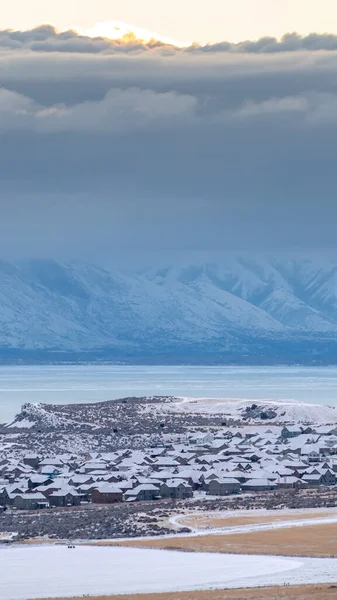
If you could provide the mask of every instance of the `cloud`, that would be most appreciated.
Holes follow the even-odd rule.
[[[102,37],[89,37],[72,30],[60,32],[50,25],[42,25],[34,29],[26,31],[0,30],[0,48],[28,50],[35,52],[61,52],[102,54],[127,53],[139,53],[159,51],[162,55],[183,54],[222,53],[239,53],[264,54],[303,51],[337,51],[337,35],[325,33],[324,34],[312,33],[306,36],[301,36],[295,32],[286,34],[279,40],[273,37],[264,37],[257,40],[248,40],[237,43],[231,43],[227,41],[204,45],[196,44],[180,47],[168,44],[155,39],[148,41],[141,40],[132,35],[128,35],[121,39],[113,40]]]
[[[336,248],[335,223],[337,217],[335,151],[337,128],[337,51],[333,46],[333,36],[285,36],[271,53],[274,40],[246,43],[220,51],[198,48],[178,49],[153,43],[150,48],[135,41],[127,47],[102,39],[84,38],[73,32],[58,33],[48,25],[29,32],[2,32],[0,36],[0,206],[0,254],[33,255],[97,258],[148,250],[193,249],[207,250],[265,248]],[[49,51],[61,44],[63,51]]]
[[[166,125],[170,126],[173,121],[186,124],[194,115],[197,102],[196,98],[172,92],[158,93],[152,90],[142,90],[135,88],[124,90],[117,88],[111,90],[99,101],[86,101],[69,107],[64,104],[59,104],[46,107],[21,94],[2,88],[0,92],[0,131],[18,130],[44,132],[112,132],[139,129],[143,130],[157,124],[161,127]]]

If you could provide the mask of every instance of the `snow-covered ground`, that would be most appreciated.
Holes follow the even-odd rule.
[[[337,412],[336,407],[319,404],[310,404],[296,400],[263,399],[254,401],[258,406],[262,406],[266,409],[271,409],[276,413],[275,422],[280,423],[306,423],[325,424],[337,422]],[[196,413],[223,414],[234,419],[240,419],[247,408],[252,405],[252,400],[239,399],[235,398],[209,398],[181,397],[173,404],[162,405],[162,411],[180,411]]]
[[[284,558],[269,556],[255,556],[188,553],[169,551],[111,547],[99,547],[79,546],[74,549],[69,549],[65,546],[47,546],[24,547],[7,547],[0,550],[1,577],[0,582],[0,600],[26,600],[30,598],[55,597],[70,597],[74,595],[152,593],[198,589],[248,587],[290,584],[337,582],[337,559]]]

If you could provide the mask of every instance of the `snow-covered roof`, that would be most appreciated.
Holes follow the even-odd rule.
[[[232,484],[241,485],[239,481],[238,480],[234,478],[229,477],[227,478],[222,478],[214,480],[216,483],[223,484]],[[211,481],[208,483],[211,483],[212,479]]]
[[[277,487],[277,484],[267,479],[254,479],[250,481],[249,481],[246,483],[242,484],[242,487],[252,487],[250,486],[260,487],[273,486]]]
[[[168,487],[173,488],[177,488],[182,485],[185,487],[190,487],[187,482],[181,479],[172,479],[163,483],[162,485],[166,485]]]
[[[144,491],[156,491],[158,494],[158,489],[155,485],[151,484],[142,484],[126,492],[126,495],[138,495],[139,492]]]
[[[96,486],[97,489],[100,493],[109,494],[109,493],[114,494],[123,493],[121,488],[118,488],[120,487],[105,483],[104,484],[100,484]]]

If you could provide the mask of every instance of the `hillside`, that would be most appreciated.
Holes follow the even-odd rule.
[[[114,428],[118,428],[118,433],[125,432],[134,435],[141,432],[154,433],[160,429],[161,422],[166,433],[168,429],[175,433],[180,432],[181,428],[220,424],[222,419],[244,425],[244,424],[311,425],[337,424],[337,408],[333,406],[287,401],[264,400],[254,402],[245,400],[182,398],[171,396],[153,396],[149,397],[131,397],[95,403],[71,404],[60,405],[32,403],[24,404],[12,423],[8,424],[7,428],[51,431],[52,430],[107,430],[111,433]]]
[[[0,262],[0,355],[3,360],[48,360],[86,358],[92,359],[105,358],[114,360],[162,362],[335,362],[337,354],[337,263],[331,259],[238,257],[224,255],[213,260],[191,259],[179,264],[164,264],[159,267],[116,270],[76,263],[65,264],[52,261]]]
[[[318,433],[321,425],[327,425],[334,429],[337,423],[337,411],[335,407],[323,405],[274,401],[238,401],[184,398],[154,396],[156,397],[132,397],[111,401],[92,403],[56,405],[50,404],[25,404],[12,422],[0,429],[4,440],[17,450],[24,448],[40,451],[57,447],[58,452],[71,452],[91,449],[109,451],[113,451],[117,448],[140,448],[156,445],[162,446],[166,441],[174,439],[178,441],[197,431],[207,431],[215,429],[225,432],[229,428],[241,427],[248,432],[253,426],[257,426],[261,432],[276,431],[280,434],[282,426],[287,425],[305,429],[312,425]]]

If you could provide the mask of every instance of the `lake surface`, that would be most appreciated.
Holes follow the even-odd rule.
[[[120,398],[126,396],[159,395],[169,395],[216,398],[262,399],[288,399],[303,402],[337,405],[337,367],[256,367],[148,366],[72,365],[70,366],[0,366],[0,422],[9,422],[20,409],[21,405],[28,402],[65,403],[92,402]]]

